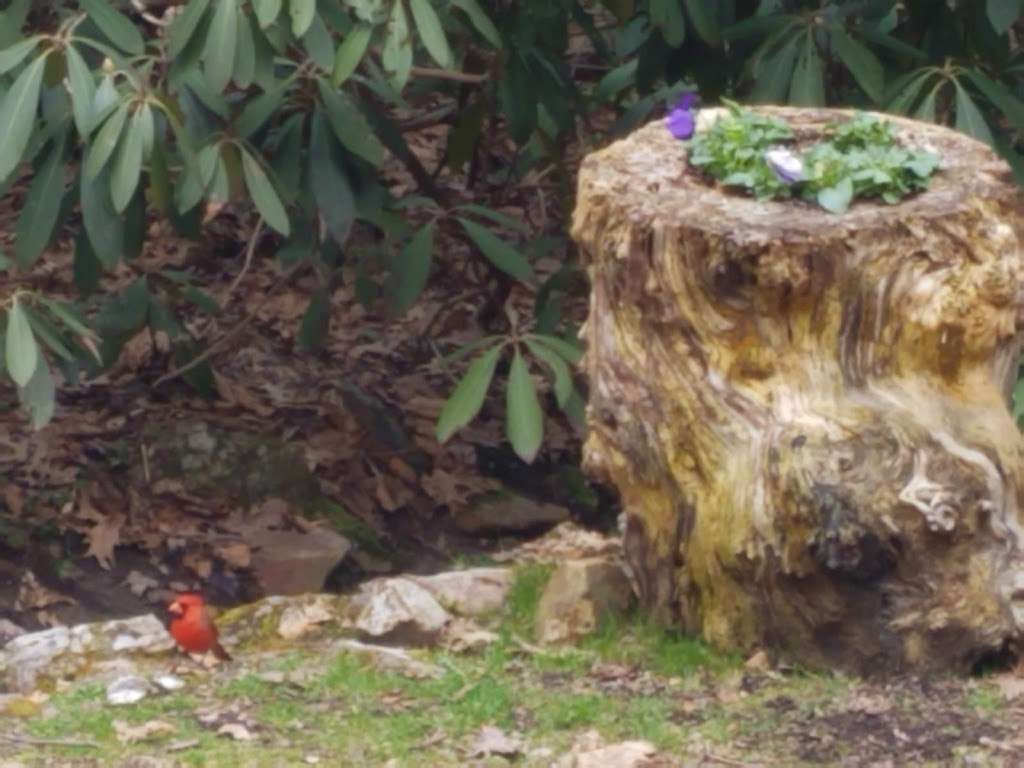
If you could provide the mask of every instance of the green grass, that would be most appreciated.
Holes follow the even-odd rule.
[[[132,754],[152,754],[163,741],[124,746],[115,739],[114,719],[137,724],[160,718],[178,729],[170,739],[198,739],[197,746],[174,754],[187,766],[301,764],[305,754],[317,754],[335,764],[380,765],[394,758],[402,768],[457,765],[463,760],[455,750],[466,745],[483,724],[524,732],[530,745],[565,750],[579,732],[595,727],[609,739],[644,738],[668,750],[680,750],[695,733],[712,740],[728,738],[737,725],[726,713],[706,712],[699,722],[677,722],[673,716],[686,685],[698,687],[738,668],[739,658],[720,654],[639,614],[604,623],[597,633],[573,646],[536,650],[532,644],[535,611],[552,569],[538,564],[520,568],[503,612],[493,620],[499,640],[479,654],[455,655],[436,649],[424,657],[445,671],[439,679],[418,681],[375,670],[350,653],[329,657],[301,648],[263,661],[259,669],[222,668],[214,680],[193,679],[182,693],[150,697],[131,708],[107,707],[102,686],[84,685],[51,699],[52,715],[25,723],[31,735],[41,738],[81,738],[100,743],[106,763],[114,766]],[[195,717],[196,709],[237,705],[259,724],[258,743],[234,742],[204,728]],[[590,671],[597,662],[628,664],[673,681],[640,694],[604,690],[591,678]],[[304,685],[260,679],[260,671],[303,672]],[[48,748],[48,754],[88,758],[92,750]],[[445,737],[428,748],[421,744],[440,729]],[[29,748],[21,759],[35,754]]]

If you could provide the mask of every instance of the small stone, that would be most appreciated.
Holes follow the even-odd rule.
[[[431,576],[419,576],[408,578],[431,593],[441,605],[459,615],[473,617],[497,611],[504,605],[513,581],[513,573],[511,568],[472,568],[463,570],[439,573]]]
[[[337,617],[331,607],[331,598],[324,596],[316,596],[310,602],[290,604],[283,610],[279,619],[277,631],[279,636],[287,640],[294,640],[307,634],[322,624],[336,620]]]
[[[767,652],[763,649],[756,652],[748,658],[744,664],[745,669],[752,672],[767,672],[771,670],[772,666],[770,658]]]
[[[352,544],[342,536],[331,530],[318,528],[308,532],[265,530],[253,532],[247,536],[246,543],[252,548],[251,569],[266,593],[274,595],[291,595],[321,592],[328,575],[348,553]]]
[[[106,692],[106,698],[108,703],[115,706],[129,705],[142,700],[149,693],[149,685],[145,679],[135,676],[125,676],[117,679],[108,685]]]
[[[179,677],[169,674],[159,675],[153,678],[154,683],[163,690],[170,692],[179,690],[185,686],[185,681]]]
[[[591,633],[605,617],[626,611],[632,600],[632,588],[622,566],[610,558],[588,558],[563,562],[553,574],[539,602],[535,624],[538,641],[545,643],[560,642],[581,637]]]
[[[304,757],[304,762],[310,765],[316,765],[320,763],[320,759],[318,755],[309,754]]]
[[[390,578],[369,582],[354,599],[352,608],[355,612],[354,627],[365,636],[401,645],[431,645],[436,643],[451,617],[425,588],[406,578]]]

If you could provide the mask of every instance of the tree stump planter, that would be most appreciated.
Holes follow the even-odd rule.
[[[1021,522],[1024,443],[1008,409],[1021,343],[1024,206],[1006,165],[981,143],[942,127],[887,116],[904,144],[933,149],[944,163],[926,191],[895,206],[860,200],[840,217],[801,201],[758,201],[713,185],[687,166],[687,147],[656,122],[584,160],[572,233],[583,251],[592,285],[586,365],[591,385],[585,465],[618,487],[627,515],[625,551],[643,603],[721,648],[746,650],[765,645],[800,663],[862,673],[937,670],[965,671],[988,654],[1013,648],[1024,626],[1024,529]],[[790,123],[800,143],[823,139],[825,125],[853,114],[836,110],[764,109]]]

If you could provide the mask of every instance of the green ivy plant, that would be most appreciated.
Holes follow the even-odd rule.
[[[834,213],[843,213],[855,198],[879,198],[891,205],[926,187],[940,160],[933,153],[912,150],[899,145],[889,122],[861,113],[850,121],[830,126],[828,140],[814,144],[802,157],[791,155],[800,172],[790,173],[771,164],[771,151],[793,141],[792,131],[783,121],[742,108],[728,101],[729,112],[705,131],[696,133],[689,143],[689,163],[724,185],[744,188],[760,199],[786,198],[796,194]]]

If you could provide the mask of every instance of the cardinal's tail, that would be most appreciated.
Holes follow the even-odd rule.
[[[223,661],[232,661],[232,658],[219,642],[215,642],[212,648],[215,657]]]

